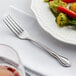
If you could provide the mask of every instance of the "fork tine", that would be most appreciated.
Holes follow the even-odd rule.
[[[13,33],[15,33],[15,35],[19,35],[18,34],[10,25],[7,21],[6,19],[3,19],[4,22]]]
[[[8,16],[10,19],[14,24],[15,26],[16,24],[16,28],[21,32],[25,31],[19,26],[21,25],[17,25],[19,24],[15,21],[14,20],[9,14]]]
[[[18,36],[19,34],[19,32],[14,28],[13,28],[11,23],[7,18],[7,17],[4,19],[3,20],[4,22],[13,33]]]
[[[19,33],[20,34],[24,31],[20,28],[19,27],[17,23],[13,20],[11,16],[8,15],[7,18],[11,23],[13,28],[15,28],[15,31],[16,29]]]

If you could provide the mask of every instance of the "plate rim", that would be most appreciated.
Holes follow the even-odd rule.
[[[46,28],[45,28],[43,23],[41,19],[35,9],[35,7],[34,3],[35,5],[34,0],[32,0],[31,3],[31,9],[33,12],[36,18],[39,23],[41,28],[46,32],[56,39],[64,43],[69,44],[76,45],[76,41],[69,40],[67,39],[62,38],[64,37],[58,36],[57,37],[57,33],[56,35],[53,31],[50,30],[50,31]],[[54,34],[53,35],[53,33],[54,33]]]

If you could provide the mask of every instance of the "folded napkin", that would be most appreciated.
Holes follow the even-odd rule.
[[[30,26],[31,24],[32,23],[37,19],[33,16],[32,16],[25,12],[13,6],[10,6],[10,9],[9,14],[14,17],[17,18],[19,17],[17,16],[22,16],[23,14],[25,18],[26,16],[26,21],[27,23],[25,24],[28,24],[28,21]],[[29,76],[44,76],[42,74],[35,71],[29,68],[25,65],[24,65],[27,76],[28,76],[29,73]],[[22,19],[20,18],[20,20],[24,20]],[[22,15],[17,15],[20,14]],[[32,22],[29,22],[30,21]],[[27,28],[27,27],[26,26],[26,28]]]
[[[3,18],[9,15],[10,15],[17,20],[18,23],[25,20],[23,20],[25,18],[26,18],[25,22],[26,21],[27,26],[28,26],[28,21],[30,26],[32,22],[33,23],[34,23],[36,19],[30,15],[29,15],[25,12],[13,6],[10,6],[9,10],[4,14]],[[24,64],[25,72],[26,72],[26,76],[41,76],[43,75],[29,68]],[[21,22],[20,24],[22,24]],[[22,18],[21,19],[21,17],[22,17]],[[19,20],[21,21],[18,21]],[[29,23],[29,21],[30,21],[30,22]],[[23,27],[24,27],[24,26],[23,25]],[[6,42],[6,44],[7,44],[7,43]],[[23,18],[23,17],[24,17],[24,18]],[[27,27],[26,27],[26,28],[27,28]]]

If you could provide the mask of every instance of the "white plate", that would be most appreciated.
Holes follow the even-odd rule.
[[[32,4],[31,7],[37,18],[39,23],[40,23],[40,26],[47,32],[57,39],[63,42],[72,44],[76,45],[76,30],[75,30],[71,28],[66,27],[62,28],[59,28],[56,23],[55,20],[55,18],[51,11],[50,11],[47,3],[43,2],[43,0],[32,0]]]

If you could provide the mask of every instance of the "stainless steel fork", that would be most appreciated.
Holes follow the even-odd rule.
[[[60,55],[53,51],[49,48],[43,44],[30,37],[30,36],[26,30],[22,29],[14,19],[9,15],[7,16],[3,19],[4,22],[9,28],[19,39],[24,40],[28,40],[32,42],[40,47],[46,51],[48,52],[46,53],[48,53],[58,61],[62,66],[66,67],[70,67],[71,65],[68,59],[67,58]]]

